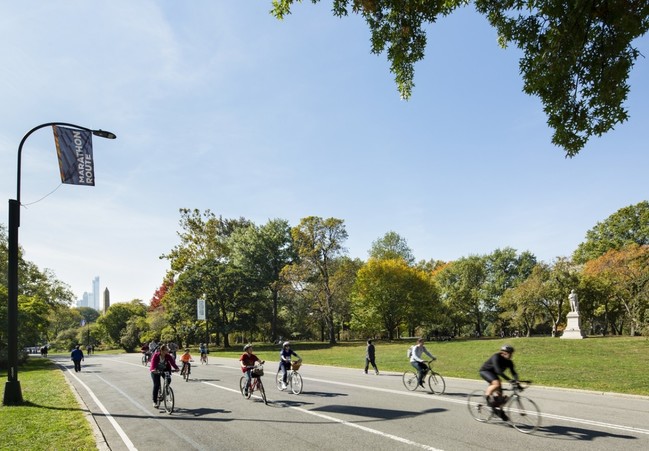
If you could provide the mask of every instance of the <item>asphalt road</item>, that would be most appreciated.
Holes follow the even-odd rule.
[[[87,356],[80,373],[75,373],[70,360],[54,357],[79,395],[100,431],[99,446],[113,450],[155,450],[159,449],[206,450],[281,450],[306,449],[329,450],[354,449],[389,450],[536,450],[567,449],[574,450],[649,449],[649,398],[534,387],[524,392],[539,405],[543,415],[541,428],[533,434],[522,434],[503,422],[480,423],[472,419],[467,409],[466,397],[469,392],[485,386],[484,382],[446,378],[446,394],[439,396],[422,391],[408,392],[402,385],[401,374],[387,373],[364,375],[362,371],[304,364],[300,370],[304,380],[304,392],[299,395],[279,391],[273,383],[278,362],[266,362],[264,381],[269,401],[267,406],[258,398],[244,399],[237,388],[241,374],[237,360],[210,357],[209,365],[192,364],[192,380],[186,382],[176,374],[173,379],[176,401],[175,412],[169,414],[152,406],[152,384],[148,369],[142,365],[138,354]]]

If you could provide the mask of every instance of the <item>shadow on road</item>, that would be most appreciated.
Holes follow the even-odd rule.
[[[322,411],[326,412],[370,417],[387,420],[419,416],[424,414],[445,412],[448,409],[437,408],[427,409],[423,411],[408,411],[354,406],[340,405],[331,405],[315,408],[312,411]]]
[[[553,426],[541,426],[535,435],[542,435],[546,437],[561,440],[584,441],[593,441],[598,438],[636,439],[638,438],[630,435],[613,433],[576,427],[552,425]]]
[[[348,396],[348,394],[344,393],[327,392],[307,391],[303,391],[300,396],[313,396],[325,398],[329,398],[343,396]]]
[[[232,413],[231,411],[222,409],[204,408],[190,409],[186,409],[178,408],[174,410],[173,414],[184,415],[189,416],[194,419],[201,416],[213,414],[227,414]]]

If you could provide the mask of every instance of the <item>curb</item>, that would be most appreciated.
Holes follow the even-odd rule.
[[[60,363],[53,361],[61,370],[64,375],[65,380],[77,400],[78,404],[82,408],[84,415],[90,426],[94,436],[96,445],[99,451],[110,451],[110,448],[107,443],[103,434],[89,408],[82,398],[75,386],[71,382],[68,375],[69,369]]]

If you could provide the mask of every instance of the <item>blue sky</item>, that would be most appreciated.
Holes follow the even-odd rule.
[[[647,199],[649,100],[649,61],[641,57],[631,73],[630,120],[602,138],[592,140],[575,159],[566,159],[562,150],[553,146],[540,101],[523,93],[516,48],[499,49],[494,29],[468,8],[430,26],[425,60],[416,65],[414,96],[407,102],[400,99],[385,55],[371,55],[368,28],[358,16],[336,19],[330,12],[330,2],[297,5],[282,23],[270,16],[271,1],[67,1],[55,2],[0,2],[0,99],[0,222],[7,224],[7,199],[16,197],[16,160],[18,144],[25,133],[41,123],[60,121],[113,131],[118,140],[94,139],[96,187],[61,186],[51,128],[40,130],[30,137],[23,148],[21,201],[28,206],[21,209],[20,243],[28,260],[51,270],[80,297],[99,274],[102,288],[110,288],[112,301],[149,300],[162,280],[169,263],[158,258],[178,244],[179,208],[208,209],[227,218],[245,217],[261,225],[271,218],[286,218],[293,226],[308,215],[343,218],[349,235],[346,245],[350,256],[365,259],[371,243],[391,230],[405,238],[417,259],[452,260],[509,246],[549,262],[558,256],[569,256],[593,226],[621,208]],[[649,39],[646,35],[635,43],[644,55],[649,55]]]

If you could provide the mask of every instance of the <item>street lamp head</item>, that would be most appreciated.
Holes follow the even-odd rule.
[[[116,135],[112,132],[106,131],[99,129],[101,130],[92,130],[93,135],[108,139],[116,139]]]

